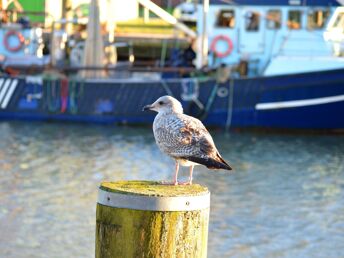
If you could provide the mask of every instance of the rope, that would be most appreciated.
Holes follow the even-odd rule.
[[[181,96],[182,100],[187,101],[191,101],[195,103],[198,107],[200,110],[204,110],[204,105],[200,102],[198,98],[199,94],[199,84],[197,79],[196,78],[192,78],[191,81],[188,77],[188,79],[184,79],[181,81],[182,87],[182,92]]]
[[[43,94],[44,100],[44,107],[49,110],[47,111],[53,112],[53,107],[51,103],[51,98],[52,84],[53,78],[55,79],[51,73],[46,73],[42,75],[43,83],[43,85],[45,89],[45,93]]]
[[[83,95],[84,86],[84,82],[82,81],[83,80],[79,81],[79,86],[78,88],[77,80],[76,78],[72,78],[69,82],[69,110],[72,114],[76,114],[78,111],[78,107],[77,102],[79,98]]]
[[[43,86],[45,86],[46,92],[44,95],[44,106],[51,112],[58,112],[65,113],[68,109],[70,113],[75,114],[78,112],[78,99],[83,95],[84,89],[84,83],[82,79],[78,85],[78,78],[73,78],[69,79],[62,75],[58,74],[51,73],[47,73],[42,76],[44,82]]]
[[[77,104],[76,101],[76,81],[75,79],[71,79],[69,82],[69,110],[72,114],[76,114],[78,110]]]
[[[225,131],[228,132],[230,128],[232,120],[233,102],[234,84],[234,80],[232,79],[230,79],[229,86],[229,93],[228,97],[229,97],[228,101],[228,105],[227,116],[225,127]]]
[[[67,110],[68,102],[68,78],[62,78],[60,82],[61,86],[60,92],[61,102],[61,110],[60,108],[61,113],[63,113]]]
[[[218,87],[218,83],[216,83],[211,92],[205,107],[204,112],[200,118],[202,120],[206,118],[208,116],[209,112],[210,109],[214,102],[215,98],[217,94]]]
[[[173,94],[167,83],[163,80],[162,79],[161,84],[165,90],[168,95],[173,97]]]
[[[59,104],[59,100],[60,99],[56,98],[57,92],[56,92],[58,87],[57,84],[57,80],[53,80],[49,79],[47,81],[47,102],[48,110],[51,112],[55,112],[58,110]]]
[[[160,61],[160,67],[164,67],[165,66],[165,62],[167,51],[167,40],[164,40],[162,44],[161,54]]]

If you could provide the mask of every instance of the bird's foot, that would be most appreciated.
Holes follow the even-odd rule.
[[[188,181],[184,182],[180,182],[177,184],[182,185],[192,185],[192,181]]]
[[[161,181],[161,184],[166,185],[178,185],[181,184],[177,181],[172,181],[174,182],[168,181]]]

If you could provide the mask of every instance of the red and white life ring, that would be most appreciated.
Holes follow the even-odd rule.
[[[210,47],[211,51],[217,56],[215,57],[223,58],[227,56],[232,53],[233,48],[233,44],[232,40],[228,37],[223,35],[217,35],[213,40]],[[227,48],[225,51],[221,52],[216,49],[216,46],[219,41],[223,41],[226,42],[227,46]]]
[[[5,47],[8,51],[15,52],[19,51],[23,46],[25,41],[25,39],[23,35],[19,32],[14,30],[8,30],[4,36],[3,43]],[[13,46],[11,46],[9,42],[9,38],[13,36],[15,36],[17,39],[19,43],[17,45]]]

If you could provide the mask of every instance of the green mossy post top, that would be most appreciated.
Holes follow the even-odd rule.
[[[193,196],[198,196],[208,194],[209,192],[207,187],[198,184],[188,185],[165,185],[160,182],[154,181],[118,181],[114,182],[102,182],[99,189],[109,192],[124,194],[146,196],[172,197]]]

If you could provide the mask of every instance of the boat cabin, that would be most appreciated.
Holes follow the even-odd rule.
[[[344,7],[338,7],[328,23],[324,36],[325,39],[333,44],[333,49],[336,56],[344,56]]]
[[[325,64],[315,64],[309,60],[316,57],[333,57],[333,48],[323,39],[323,34],[329,19],[339,4],[335,1],[309,0],[311,1],[291,0],[271,1],[273,0],[259,1],[248,0],[230,1],[215,0],[210,2],[208,14],[204,18],[203,6],[199,3],[197,26],[198,35],[206,35],[208,50],[207,62],[209,66],[215,68],[223,66],[233,67],[241,76],[271,75],[310,71],[317,69],[327,69],[337,65],[329,61]],[[292,56],[295,62],[289,61]],[[207,28],[202,28],[205,23]]]

